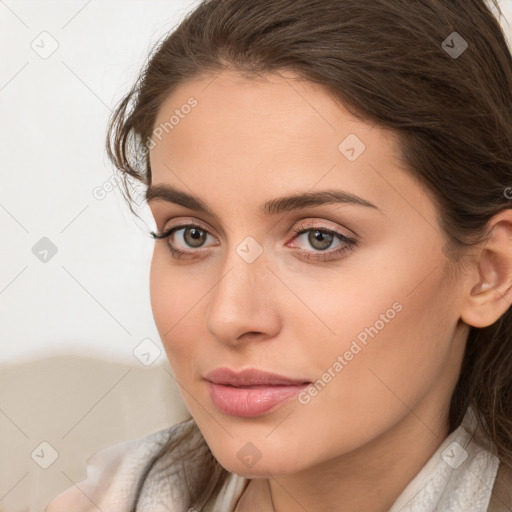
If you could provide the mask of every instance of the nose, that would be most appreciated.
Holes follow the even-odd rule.
[[[206,319],[207,330],[221,343],[228,345],[237,346],[250,340],[258,340],[262,341],[276,336],[280,328],[280,305],[277,299],[280,284],[274,273],[267,267],[268,261],[263,252],[255,261],[250,263],[244,260],[235,250],[231,249],[230,257],[227,257],[214,287],[208,296],[209,303]]]

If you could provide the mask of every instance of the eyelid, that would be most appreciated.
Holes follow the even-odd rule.
[[[316,230],[330,235],[340,242],[338,247],[333,249],[330,248],[324,251],[317,251],[297,248],[297,252],[307,259],[315,261],[327,261],[340,259],[345,253],[358,247],[359,243],[358,237],[343,233],[341,229],[337,228],[330,228],[326,226],[324,220],[324,224],[320,226],[306,222],[303,222],[294,228],[293,238],[292,241],[297,239],[306,233]]]
[[[206,228],[201,224],[195,221],[182,221],[184,222],[179,222],[166,229],[156,232],[151,231],[150,233],[153,238],[158,239],[168,239],[181,229],[190,228],[198,228],[202,231],[206,232],[210,236],[217,238],[211,231],[212,230]],[[197,253],[202,251],[210,246],[206,247],[194,248],[182,251],[184,252]],[[176,252],[180,251],[177,248]],[[166,244],[170,246],[169,242]]]
[[[204,221],[194,215],[187,207],[177,207],[180,209],[175,210],[174,205],[167,203],[155,201],[151,211],[160,233],[167,231],[166,226],[172,222],[177,222],[173,226],[194,224],[209,232],[217,238],[226,236],[226,232],[221,224],[217,225],[215,217],[211,220],[205,215],[207,221]],[[163,220],[162,225],[162,229],[159,228],[160,220]]]
[[[159,232],[162,236],[169,232],[182,227],[197,227],[205,231],[216,238],[218,238],[216,234],[214,234],[210,228],[205,226],[202,222],[194,218],[195,219],[187,219],[180,221],[176,221],[171,227],[167,228],[165,227],[170,221],[164,223],[163,229]]]
[[[306,228],[313,229],[315,228],[329,230],[339,232],[340,230],[349,231],[349,233],[339,233],[349,238],[359,238],[356,232],[352,230],[348,230],[337,226],[329,226],[325,224],[332,223],[333,222],[325,219],[320,220],[312,215],[309,217],[318,219],[314,221],[307,220],[294,220],[291,228],[287,229],[289,233],[296,233],[299,229]],[[164,227],[171,221],[169,220],[163,223],[163,227],[158,233],[162,234],[170,230],[179,226],[185,226],[196,225],[214,236],[218,238],[215,229],[215,233],[200,220],[196,218],[186,218],[183,220],[179,220],[170,228]],[[315,222],[321,225],[314,225]]]
[[[288,229],[289,235],[294,235],[294,239],[301,234],[301,231],[305,231],[315,229],[331,233],[335,235],[342,235],[345,239],[353,240],[357,239],[357,235],[353,232],[345,233],[342,228],[326,225],[329,221],[324,220],[313,221],[302,220],[297,223],[295,221],[292,228]],[[150,232],[157,238],[164,238],[167,233],[173,232],[181,227],[198,227],[216,238],[218,238],[216,234],[211,232],[210,228],[205,226],[202,222],[197,219],[184,219],[186,220],[178,221],[170,227],[166,229],[167,221],[164,225],[163,229],[158,231],[158,233]],[[314,223],[322,223],[320,225]]]
[[[302,257],[313,262],[334,261],[341,259],[346,252],[347,254],[359,246],[358,236],[348,235],[342,232],[343,230],[337,227],[328,227],[325,220],[319,221],[321,225],[317,225],[312,221],[301,220],[298,225],[294,225],[292,241],[298,238],[309,231],[317,230],[329,234],[335,238],[340,242],[340,247],[333,249],[326,249],[325,251],[296,248],[294,251]],[[151,234],[154,238],[165,239],[169,238],[177,231],[184,228],[198,228],[211,236],[216,237],[212,233],[199,222],[187,220],[183,220],[178,222],[163,232],[158,234],[151,232]],[[183,250],[177,247],[173,247],[174,244],[167,242],[168,248],[172,254],[172,259],[179,259],[183,258],[192,260],[208,250],[210,246],[186,249]],[[290,246],[288,241],[286,247]]]
[[[302,231],[317,229],[319,230],[341,235],[346,238],[354,240],[358,238],[355,233],[345,228],[334,226],[329,226],[328,221],[324,220],[320,221],[309,221],[299,221],[298,225],[294,225],[293,231],[296,236]]]

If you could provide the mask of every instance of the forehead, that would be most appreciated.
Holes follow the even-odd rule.
[[[402,193],[419,202],[425,201],[416,181],[406,173],[398,151],[397,138],[392,132],[353,116],[322,87],[289,74],[275,75],[249,79],[227,70],[182,84],[161,104],[154,127],[153,136],[154,146],[150,153],[152,184],[170,183],[181,189],[192,188],[200,195],[222,185],[223,197],[236,197],[243,193],[260,202],[293,190],[310,190],[314,188],[340,188],[367,198],[378,205],[390,200],[397,206]],[[357,159],[347,158],[346,149],[355,149]]]
[[[289,73],[260,76],[252,79],[240,76],[236,72],[224,70],[221,74],[211,75],[183,83],[167,97],[160,107],[155,123],[155,130],[160,129],[163,137],[172,133],[174,139],[191,135],[190,131],[194,131],[197,138],[206,133],[210,141],[215,136],[216,142],[227,134],[233,143],[239,143],[246,138],[248,142],[257,142],[276,137],[282,143],[302,145],[301,138],[306,138],[312,142],[328,133],[337,137],[350,128],[363,138],[367,131],[374,131],[374,126],[353,116],[321,86],[302,79]],[[196,104],[192,109],[188,106],[191,102]],[[388,138],[393,138],[390,132]]]
[[[238,155],[245,150],[253,150],[252,158],[277,157],[284,155],[288,158],[314,152],[332,155],[332,161],[340,156],[338,146],[349,134],[354,134],[365,143],[367,149],[377,148],[383,158],[395,150],[392,132],[385,133],[369,123],[355,118],[321,86],[301,79],[290,73],[267,75],[252,79],[241,76],[234,71],[224,70],[221,74],[209,75],[183,83],[164,100],[157,114],[152,136],[154,148],[150,154],[151,161],[174,156],[186,156],[190,162],[195,156],[203,157],[207,152],[210,158]],[[222,154],[228,148],[231,155]]]

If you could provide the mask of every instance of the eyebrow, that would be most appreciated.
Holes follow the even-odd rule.
[[[274,215],[313,206],[336,203],[341,203],[358,205],[373,208],[379,210],[377,206],[370,202],[354,194],[339,190],[323,190],[312,192],[306,192],[272,199],[263,204],[259,210],[265,215]],[[146,202],[148,203],[159,200],[180,205],[192,210],[214,217],[216,216],[205,203],[199,198],[179,190],[167,184],[159,184],[148,187],[146,194]]]

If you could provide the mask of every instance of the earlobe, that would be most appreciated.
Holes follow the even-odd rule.
[[[461,319],[470,326],[481,328],[489,326],[496,322],[512,305],[512,209],[507,209],[494,216],[490,223],[492,228],[489,237],[484,243],[479,253],[477,274],[477,282],[470,285],[470,290],[461,312]]]

